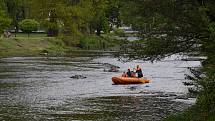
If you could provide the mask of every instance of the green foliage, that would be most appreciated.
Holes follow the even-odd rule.
[[[55,36],[64,34],[71,36],[76,36],[94,34],[95,31],[97,31],[97,35],[100,35],[102,30],[103,32],[108,33],[113,25],[119,25],[119,4],[118,0],[77,0],[73,1],[63,0],[12,0],[5,3],[9,5],[8,8],[11,8],[11,6],[14,6],[14,10],[9,12],[12,18],[13,15],[14,22],[18,18],[31,18],[36,20],[40,22],[43,28],[47,30],[49,36]],[[19,13],[22,15],[15,14]]]
[[[101,43],[107,44],[107,43],[103,41],[104,40],[99,37],[94,36],[90,37],[85,36],[87,37],[82,37],[80,40],[80,47],[84,49],[96,49],[94,50],[99,49],[100,49],[102,44]]]
[[[3,2],[2,2],[4,5],[5,10],[9,16],[11,18],[12,22],[11,24],[13,28],[17,28],[15,30],[17,33],[18,29],[18,22],[24,19],[27,15],[27,13],[28,13],[26,8],[28,7],[23,4],[28,1],[24,0],[3,0]]]
[[[193,106],[185,110],[184,112],[176,114],[173,114],[165,118],[164,121],[214,121],[215,117],[214,112],[209,113],[205,113],[201,108],[202,107],[199,107],[196,105]]]
[[[191,112],[187,112],[180,115],[175,116],[169,119],[170,121],[173,120],[193,121],[212,120],[213,116],[210,120],[210,115],[215,113],[214,107],[215,97],[214,95],[215,91],[215,78],[215,50],[214,52],[215,44],[215,13],[215,1],[185,0],[180,0],[176,1],[172,0],[144,0],[146,1],[138,0],[121,0],[122,8],[121,7],[122,18],[124,22],[128,25],[132,24],[133,29],[138,30],[142,38],[143,36],[145,42],[143,46],[131,47],[131,52],[130,57],[133,58],[137,57],[152,60],[161,59],[165,57],[173,54],[184,53],[198,53],[207,57],[207,59],[203,62],[203,66],[200,74],[194,74],[192,79],[197,86],[199,92],[197,102],[197,108],[191,109]],[[189,114],[193,114],[190,117]]]
[[[125,31],[122,29],[115,29],[114,32],[114,34],[120,37],[125,37]]]
[[[101,19],[102,23],[102,28],[103,32],[107,34],[108,32],[109,34],[110,28],[109,23],[107,18],[106,17],[102,17],[102,21]]]
[[[121,6],[122,20],[128,25],[132,25],[133,30],[138,30],[141,37],[145,39],[146,43],[146,48],[139,47],[141,48],[135,48],[133,53],[138,53],[140,58],[147,58],[151,60],[160,59],[164,57],[168,56],[172,54],[196,52],[200,53],[200,46],[194,46],[199,45],[203,43],[209,35],[208,27],[209,21],[205,11],[199,8],[202,6],[196,1],[191,2],[187,2],[187,0],[178,1],[168,0],[163,1],[161,0],[147,0],[149,1],[135,0],[137,1],[129,0],[130,1],[121,0],[122,8]]]
[[[163,121],[189,121],[187,120],[186,120],[184,116],[181,114],[177,114],[179,115],[172,115],[170,116],[166,119]]]
[[[32,31],[37,31],[39,26],[39,23],[36,21],[32,19],[26,19],[24,20],[20,22],[19,21],[19,26],[22,31],[29,34],[30,33],[34,32]]]
[[[4,11],[0,9],[0,34],[2,34],[4,30],[8,28],[10,26],[11,22],[11,21],[7,16],[5,12],[6,11]]]
[[[63,36],[65,35],[58,37],[63,41],[66,46],[78,47],[77,46],[79,45],[80,41],[78,40],[81,39],[77,36]]]
[[[58,30],[59,29],[59,25],[56,23],[47,22],[47,28],[50,29],[54,29]]]
[[[111,24],[111,27],[115,26],[119,27],[121,25],[120,12],[120,0],[107,0],[109,1],[108,6],[105,13],[107,18],[108,18],[109,24]],[[113,29],[112,27],[111,29]]]
[[[51,29],[56,28],[60,29],[61,35],[64,34],[72,36],[78,36],[82,34],[87,34],[94,33],[98,28],[99,32],[104,29],[105,32],[109,31],[108,28],[109,23],[106,17],[105,16],[105,11],[107,7],[107,0],[87,0],[73,1],[63,0],[59,1],[55,0],[30,0],[32,1],[28,4],[31,5],[32,17],[36,17],[36,19],[38,19],[44,24],[47,29]],[[47,25],[47,18],[49,23]]]
[[[80,40],[80,44],[79,46],[84,49],[99,50],[105,49],[111,47],[112,47],[118,43],[114,43],[114,40],[110,39],[112,38],[106,37],[105,38],[101,36],[83,36],[83,38],[82,36]]]

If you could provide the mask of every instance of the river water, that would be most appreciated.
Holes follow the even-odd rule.
[[[184,74],[189,72],[186,67],[196,67],[200,66],[200,61],[182,61],[174,56],[158,62],[151,63],[138,60],[126,63],[123,63],[112,56],[85,56],[83,57],[13,57],[0,59],[0,121],[7,121],[69,121],[159,121],[163,118],[172,113],[180,112],[190,106],[195,102],[195,99],[187,96],[188,88],[183,85],[184,78]],[[147,77],[152,81],[148,84],[138,85],[113,85],[110,77],[121,75],[121,73],[129,68],[134,68],[137,64],[141,66],[145,77]],[[109,69],[113,64],[120,67],[119,72],[104,72],[105,69]],[[69,78],[75,75],[82,75],[88,78],[79,79]]]

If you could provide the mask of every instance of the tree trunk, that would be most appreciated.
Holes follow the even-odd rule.
[[[99,36],[101,35],[101,27],[98,27],[97,30],[96,35]]]
[[[15,25],[15,37],[17,36],[16,33],[17,34],[19,30],[18,25]]]

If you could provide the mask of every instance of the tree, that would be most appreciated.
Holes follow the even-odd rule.
[[[108,5],[107,9],[105,13],[106,13],[106,17],[108,18],[108,21],[110,25],[110,29],[113,30],[114,25],[115,26],[119,27],[121,24],[120,13],[120,9],[121,5],[120,4],[120,0],[108,0]]]
[[[4,10],[3,9],[2,11],[0,7],[0,34],[2,34],[4,31],[6,29],[10,26],[11,22],[11,21],[6,14]]]
[[[127,2],[123,8],[122,12],[123,20],[128,25],[132,24],[133,29],[138,30],[141,37],[146,38],[145,43],[147,47],[146,49],[141,48],[135,50],[140,51],[136,53],[143,53],[140,58],[157,59],[170,55],[182,52],[198,51],[199,49],[192,45],[201,44],[200,39],[208,36],[207,21],[203,18],[204,12],[199,10],[198,7],[199,6],[197,2],[192,3],[187,0],[179,1],[168,0],[164,1],[160,0],[154,0],[146,1],[141,4],[142,0],[135,1],[125,1]],[[131,11],[127,11],[128,8]]]
[[[66,0],[59,0],[61,1],[55,0],[28,0],[30,1],[26,2],[27,6],[29,6],[29,18],[35,19],[36,20],[40,22],[43,27],[43,28],[47,30],[47,36],[53,37],[58,35],[59,31],[58,22],[59,17],[58,19],[59,14],[56,14],[63,8],[59,8],[62,6],[63,7],[66,2]]]
[[[199,120],[206,120],[210,118],[215,112],[214,108],[215,106],[215,95],[214,97],[215,89],[215,67],[215,50],[214,52],[215,44],[215,7],[215,2],[211,0],[155,0],[135,0],[137,1],[129,0],[121,0],[121,3],[123,6],[121,10],[123,22],[127,24],[132,24],[132,27],[136,30],[138,30],[141,37],[145,38],[143,42],[135,47],[130,47],[131,52],[130,57],[134,59],[138,58],[142,58],[152,60],[160,59],[169,55],[181,53],[185,54],[194,53],[198,53],[207,57],[207,59],[202,63],[203,67],[199,70],[201,71],[192,70],[192,76],[188,76],[197,84],[198,97],[196,106],[202,110],[194,110],[196,115],[192,115],[191,120],[198,119],[195,117],[199,117],[198,121]]]
[[[8,13],[9,16],[12,20],[12,25],[15,29],[16,32],[18,32],[18,22],[25,18],[27,16],[25,15],[26,13],[25,7],[27,6],[24,6],[24,0],[4,0],[3,3],[7,13]]]
[[[105,23],[105,18],[103,17],[106,17],[105,12],[107,9],[108,5],[108,1],[106,0],[93,0],[92,7],[93,5],[93,10],[92,8],[93,14],[93,18],[91,22],[91,31],[95,32],[93,31],[96,30],[96,35],[99,36],[100,36],[102,30],[105,24],[102,23]]]
[[[39,0],[31,0],[30,4],[31,8],[31,17],[36,19],[40,21],[44,27],[48,30],[48,33],[55,33],[50,36],[57,36],[59,31],[61,35],[67,35],[76,36],[81,34],[82,33],[88,33],[90,27],[89,22],[93,18],[92,9],[93,9],[91,0],[75,0],[71,1],[65,0]]]
[[[20,22],[19,21],[19,26],[20,28],[23,32],[28,34],[28,38],[30,35],[30,33],[34,32],[32,31],[37,31],[39,26],[39,23],[37,21],[30,19],[26,19],[24,20]]]
[[[39,21],[47,30],[48,36],[56,36],[59,34],[58,33],[66,35],[78,36],[82,34],[91,34],[97,31],[97,35],[101,35],[101,31],[108,32],[109,32],[110,28],[110,25],[114,25],[118,22],[119,24],[119,12],[117,0],[74,0],[70,1],[66,0],[29,0],[28,4],[30,13],[30,18],[33,18]],[[114,4],[117,3],[116,5]]]

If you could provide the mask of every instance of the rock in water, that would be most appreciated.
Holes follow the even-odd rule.
[[[88,78],[82,75],[75,75],[69,78],[77,79],[81,79]]]

